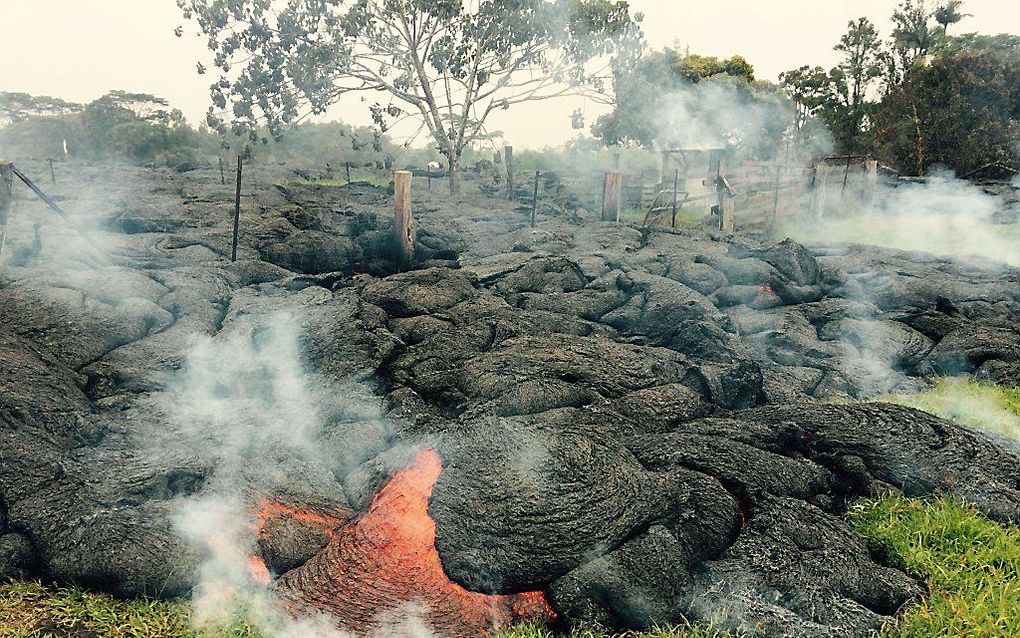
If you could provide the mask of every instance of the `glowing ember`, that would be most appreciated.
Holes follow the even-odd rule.
[[[397,472],[375,497],[368,509],[335,535],[325,549],[305,565],[285,575],[279,582],[280,592],[295,603],[295,607],[330,612],[344,629],[363,632],[372,630],[374,621],[383,613],[397,611],[410,604],[424,605],[426,619],[436,633],[449,638],[471,638],[487,635],[519,622],[548,622],[555,616],[541,591],[508,596],[495,596],[470,592],[451,581],[444,572],[435,544],[435,524],[428,513],[428,500],[443,468],[441,458],[433,450],[418,454],[410,467]]]

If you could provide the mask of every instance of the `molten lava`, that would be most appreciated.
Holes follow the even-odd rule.
[[[253,583],[262,586],[268,587],[271,582],[271,574],[265,562],[260,558],[252,555],[248,560],[248,565],[249,575]]]
[[[443,468],[440,456],[435,451],[424,451],[416,457],[410,467],[397,472],[374,498],[368,509],[346,526],[338,530],[324,549],[305,565],[286,574],[277,584],[281,594],[294,604],[295,611],[329,612],[343,629],[366,633],[374,629],[380,614],[397,613],[407,606],[424,606],[423,616],[434,632],[447,638],[473,638],[485,636],[519,622],[548,622],[555,616],[542,591],[508,596],[498,596],[474,593],[452,582],[444,572],[435,543],[435,524],[428,512],[428,501]]]

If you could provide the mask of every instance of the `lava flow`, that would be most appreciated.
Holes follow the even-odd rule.
[[[435,543],[435,524],[428,512],[428,502],[434,486],[443,470],[441,457],[434,450],[418,453],[411,466],[397,472],[374,498],[367,510],[335,533],[325,548],[305,565],[286,574],[278,583],[279,593],[294,605],[296,611],[328,612],[343,629],[363,633],[374,631],[380,614],[398,613],[407,606],[423,606],[423,618],[434,632],[446,638],[473,638],[489,635],[519,622],[548,622],[555,616],[542,592],[531,592],[508,596],[489,595],[471,592],[451,581],[444,572]]]

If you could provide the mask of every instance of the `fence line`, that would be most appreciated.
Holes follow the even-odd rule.
[[[613,202],[614,209],[622,211],[624,219],[648,226],[676,227],[678,223],[704,223],[714,217],[716,226],[726,233],[764,228],[794,216],[811,215],[818,219],[860,204],[867,206],[875,201],[880,167],[874,159],[864,156],[829,157],[811,166],[781,159],[767,162],[751,161],[728,167],[722,152],[700,152],[707,160],[700,165],[686,161],[667,172],[667,161],[661,169],[622,173],[617,170],[591,171],[562,177],[551,171],[542,173],[545,198],[568,199],[597,217],[600,211],[605,215],[606,175],[622,175],[622,184],[614,177],[613,197],[619,197],[619,207]],[[511,198],[523,204],[532,202],[534,195],[528,187],[511,192]],[[525,177],[520,183],[527,184],[529,180]]]

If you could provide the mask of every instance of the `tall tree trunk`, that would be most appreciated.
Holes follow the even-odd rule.
[[[461,189],[461,181],[460,158],[457,153],[451,153],[448,159],[448,175],[450,194],[455,195],[459,194]]]

